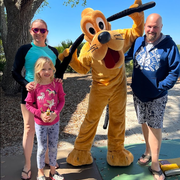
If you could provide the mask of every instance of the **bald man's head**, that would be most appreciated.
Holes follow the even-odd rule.
[[[153,13],[154,14],[150,14],[147,18],[145,23],[145,27],[146,41],[150,43],[152,43],[156,41],[156,40],[160,38],[161,34],[162,26],[163,26],[162,22],[162,18],[159,14]]]

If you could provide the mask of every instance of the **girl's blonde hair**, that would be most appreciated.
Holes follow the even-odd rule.
[[[52,68],[54,73],[50,78],[53,82],[55,71],[56,73],[56,68],[55,68],[51,59],[47,57],[43,57],[43,56],[41,57],[36,61],[34,71],[34,80],[35,84],[36,84],[41,82],[41,76],[39,74],[40,71],[42,70],[45,63],[49,63],[50,67]]]

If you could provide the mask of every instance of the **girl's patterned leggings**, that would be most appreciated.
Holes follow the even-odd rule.
[[[49,126],[39,125],[35,123],[35,128],[37,140],[38,145],[37,152],[37,165],[38,169],[40,169],[44,168],[45,164],[45,154],[47,149],[47,145],[48,145],[49,151],[49,165],[54,166],[56,165],[57,149],[59,134],[59,120],[56,124]]]

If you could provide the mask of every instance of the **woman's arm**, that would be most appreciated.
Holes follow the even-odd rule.
[[[28,45],[24,45],[19,48],[16,54],[14,62],[12,69],[12,75],[15,80],[22,86],[26,86],[28,83],[27,79],[26,81],[25,79],[22,75],[21,72],[24,66],[25,62],[25,57],[27,53],[31,46],[30,44]]]

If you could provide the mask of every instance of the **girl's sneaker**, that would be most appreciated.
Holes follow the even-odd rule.
[[[50,179],[55,180],[64,180],[64,177],[61,175],[56,171],[52,176],[51,171],[49,175]]]

